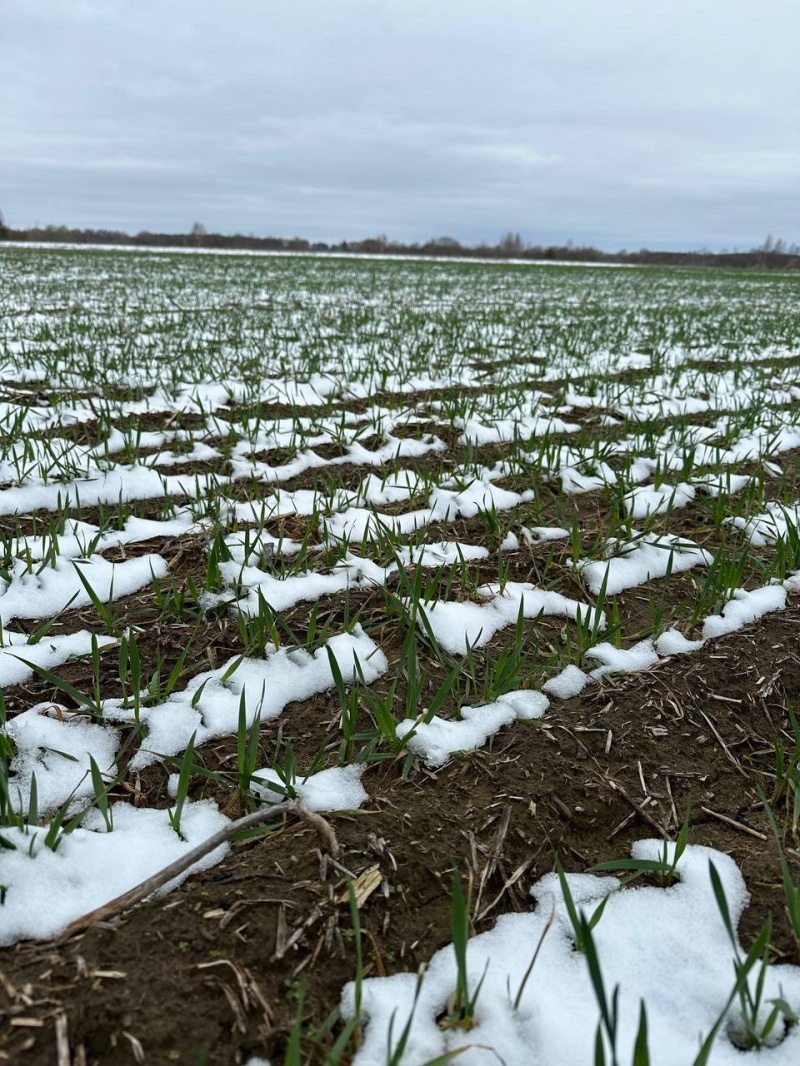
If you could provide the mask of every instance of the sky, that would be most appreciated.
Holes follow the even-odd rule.
[[[448,235],[466,243],[495,242],[503,232],[518,231],[529,243],[587,243],[606,248],[748,248],[769,235],[800,243],[800,0],[479,0],[0,0],[0,208],[11,226],[42,224],[185,232],[198,220],[209,230],[337,241],[384,234],[406,242]]]

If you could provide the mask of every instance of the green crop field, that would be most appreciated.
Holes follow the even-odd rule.
[[[800,1061],[800,282],[790,274],[224,254],[157,254],[5,246],[0,252],[0,1061],[28,1064],[168,1063],[412,1066],[428,1063],[646,1066]]]

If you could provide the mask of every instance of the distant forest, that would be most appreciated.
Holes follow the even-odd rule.
[[[5,224],[0,214],[0,240],[142,247],[226,249],[248,251],[269,251],[429,256],[486,259],[552,260],[592,263],[615,263],[639,265],[710,266],[766,270],[783,269],[800,270],[800,246],[769,237],[756,249],[712,252],[706,249],[679,251],[647,250],[608,252],[589,246],[572,244],[543,246],[526,243],[518,233],[506,233],[496,244],[465,245],[448,236],[410,244],[393,241],[384,235],[356,241],[343,241],[339,243],[311,242],[303,238],[259,237],[241,234],[229,235],[208,232],[202,224],[196,222],[188,233],[162,233],[142,231],[134,235],[119,231],[103,229],[81,229],[52,225],[17,230]]]

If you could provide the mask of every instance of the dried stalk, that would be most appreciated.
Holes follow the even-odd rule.
[[[326,847],[335,858],[339,855],[340,850],[334,831],[328,822],[318,814],[310,811],[298,800],[289,800],[269,806],[265,806],[226,825],[216,833],[160,871],[127,892],[75,920],[68,925],[58,939],[63,940],[83,932],[93,924],[116,916],[135,905],[180,875],[197,862],[244,830],[254,827],[278,816],[293,814],[310,824],[317,832]]]

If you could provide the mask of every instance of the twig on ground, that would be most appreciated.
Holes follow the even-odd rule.
[[[730,817],[710,809],[701,805],[701,810],[706,814],[740,831],[763,841],[768,839],[767,835],[749,827],[743,823],[735,820]]]
[[[55,1035],[57,1066],[71,1066],[71,1056],[68,1032],[68,1020],[65,1011],[60,1011],[55,1017]]]
[[[650,803],[651,797],[647,796],[642,804],[636,803],[618,783],[609,779],[607,783],[611,789],[620,795],[633,809],[640,816],[661,836],[663,836],[663,828],[645,809],[645,804]]]
[[[338,841],[330,824],[320,815],[309,810],[297,800],[289,800],[270,806],[265,806],[226,825],[216,833],[160,871],[132,889],[70,923],[57,939],[61,941],[84,931],[97,921],[105,921],[127,910],[170,882],[217,848],[226,843],[239,833],[282,815],[295,815],[308,823],[315,829],[333,856],[338,856],[340,852]]]
[[[712,732],[724,751],[728,759],[741,775],[747,778],[747,774],[740,763],[733,755],[709,716],[699,707],[700,713],[707,723]]]

